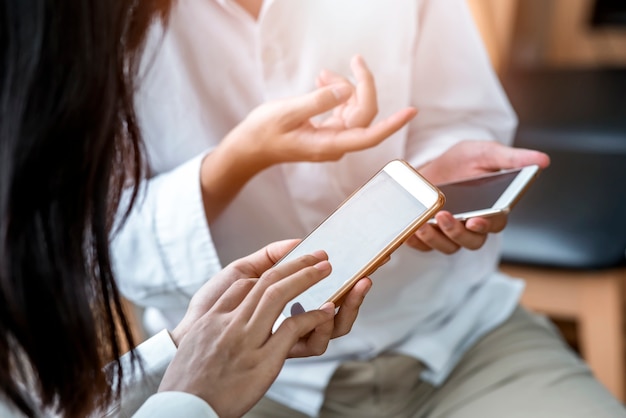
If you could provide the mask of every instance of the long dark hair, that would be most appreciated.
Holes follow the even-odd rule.
[[[155,12],[168,9],[165,1],[97,0],[4,0],[0,10],[0,382],[4,396],[29,417],[40,409],[50,408],[66,416],[84,416],[94,408],[114,400],[118,394],[122,371],[119,362],[108,368],[118,379],[118,385],[111,385],[112,378],[103,371],[104,364],[119,357],[124,348],[133,346],[132,336],[112,274],[108,246],[111,227],[124,187],[130,184],[133,197],[143,173],[141,144],[133,107],[133,84],[142,39]]]

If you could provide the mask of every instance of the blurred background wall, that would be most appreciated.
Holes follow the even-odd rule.
[[[559,327],[569,344],[581,354],[599,380],[619,399],[626,401],[626,29],[626,0],[467,0],[470,6],[494,65],[520,121],[514,141],[516,146],[539,149],[548,153],[553,161],[512,211],[504,235],[502,270],[527,282],[521,303],[528,308],[548,315]]]
[[[624,13],[626,0],[468,0],[489,52],[497,69],[502,72],[508,64],[522,67],[569,67],[626,66],[626,17]]]

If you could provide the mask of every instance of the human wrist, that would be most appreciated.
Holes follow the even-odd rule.
[[[221,144],[206,156],[201,163],[199,176],[200,178],[200,188],[206,216],[209,223],[219,216],[223,210],[232,200],[246,183],[255,175],[257,171],[247,163],[238,150],[224,144]]]
[[[184,319],[172,330],[168,330],[168,332],[174,344],[177,348],[179,347],[182,340],[187,333],[188,329],[185,319]]]

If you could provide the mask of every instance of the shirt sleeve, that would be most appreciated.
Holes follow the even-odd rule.
[[[131,417],[147,399],[156,393],[167,368],[176,354],[177,349],[168,331],[164,330],[142,343],[135,349],[135,353],[141,360],[142,368],[132,366],[130,352],[121,357],[121,361],[124,377],[119,403],[110,406],[104,416],[122,418]]]
[[[133,418],[179,417],[198,418],[217,418],[218,416],[210,406],[203,400],[191,394],[183,392],[162,392],[151,396],[133,416]]]
[[[116,279],[122,293],[137,305],[161,308],[186,308],[190,298],[199,287],[222,268],[206,220],[200,186],[199,171],[204,154],[196,157],[172,170],[156,176],[142,184],[133,209],[123,225],[115,230],[112,239],[111,251]],[[126,207],[123,201],[120,211]]]
[[[415,70],[412,75],[411,88],[412,104],[418,108],[419,114],[410,125],[406,157],[415,166],[420,166],[436,157],[445,150],[459,141],[470,139],[496,140],[510,145],[517,122],[517,118],[494,70],[471,13],[465,0],[426,0],[421,3],[418,18],[418,35],[413,57]]]

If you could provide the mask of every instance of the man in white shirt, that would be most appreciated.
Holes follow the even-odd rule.
[[[269,0],[265,1],[189,0],[176,2],[164,34],[155,29],[154,52],[146,56],[149,69],[137,99],[153,176],[140,203],[113,244],[117,274],[124,294],[147,309],[146,327],[156,329],[176,322],[184,312],[189,295],[223,265],[274,240],[304,236],[356,188],[392,158],[404,158],[435,183],[529,163],[549,165],[546,155],[509,148],[517,120],[493,72],[464,0]],[[512,416],[570,416],[574,414],[614,417],[619,406],[546,324],[517,307],[523,284],[498,272],[499,236],[487,234],[502,229],[506,220],[475,219],[463,225],[444,212],[437,216],[441,230],[426,225],[372,277],[374,284],[349,336],[332,341],[325,355],[313,360],[289,360],[265,398],[249,416]],[[419,109],[418,117],[378,145],[346,155],[337,161],[273,164],[241,183],[241,190],[212,216],[208,216],[204,177],[225,160],[214,157],[229,147],[228,133],[259,104],[312,91],[316,84],[332,84],[338,76],[355,74],[358,96],[364,64],[349,59],[360,53],[375,78],[378,112],[374,124],[408,105]],[[227,175],[222,181],[238,181]]]

